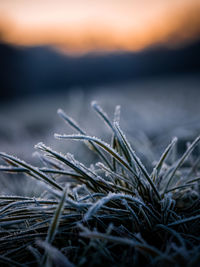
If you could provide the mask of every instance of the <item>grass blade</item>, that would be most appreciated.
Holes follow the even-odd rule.
[[[62,109],[58,109],[57,113],[73,128],[79,132],[79,134],[86,135],[86,132],[82,130],[79,126],[73,119],[68,116],[67,115]],[[88,147],[91,149],[92,148],[106,164],[108,166],[111,168],[112,168],[111,164],[109,162],[102,152],[99,149],[92,141],[88,141],[89,145]]]
[[[166,193],[171,182],[173,178],[176,173],[176,172],[181,166],[184,162],[185,160],[190,154],[193,150],[200,140],[200,136],[198,136],[191,145],[190,145],[186,151],[178,161],[171,174],[169,175],[167,184],[166,185],[164,192],[164,194]]]
[[[46,242],[51,243],[52,243],[56,234],[59,224],[59,222],[61,215],[62,212],[64,207],[66,196],[66,192],[67,188],[66,187],[63,191],[63,193],[59,203],[57,207],[54,215],[50,226],[48,232],[46,239]]]
[[[47,183],[62,191],[62,187],[57,183],[49,177],[42,172],[37,168],[36,168],[29,164],[24,161],[23,161],[5,153],[0,153],[0,156],[5,159],[7,159],[20,166],[25,168],[33,174],[35,178],[44,180]]]
[[[157,176],[159,175],[160,171],[165,160],[169,154],[171,150],[172,150],[178,139],[175,137],[165,150],[161,156],[160,160],[158,162],[155,167],[155,168],[157,171]]]
[[[55,134],[55,137],[59,139],[66,139],[79,140],[83,141],[86,140],[90,140],[94,142],[111,155],[111,157],[114,157],[121,165],[127,169],[132,173],[137,176],[137,175],[132,169],[126,161],[108,144],[95,137],[93,137],[82,135],[65,135]]]
[[[140,160],[137,156],[136,153],[135,153],[126,139],[124,135],[119,127],[120,126],[116,123],[115,122],[115,126],[119,135],[120,135],[123,141],[130,153],[133,159],[134,160],[141,171],[151,186],[152,188],[159,200],[161,199],[160,195],[158,191],[155,186],[155,185],[152,180],[146,169]]]

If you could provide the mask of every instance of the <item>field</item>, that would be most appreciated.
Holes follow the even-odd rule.
[[[197,75],[184,77],[168,77],[129,84],[100,88],[85,92],[75,89],[65,94],[34,98],[11,103],[9,111],[6,105],[1,107],[0,152],[1,161],[0,230],[0,262],[2,266],[103,266],[172,266],[199,266],[200,256],[200,165],[200,147],[199,90],[200,80]]]

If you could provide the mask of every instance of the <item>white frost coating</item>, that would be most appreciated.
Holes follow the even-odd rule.
[[[57,110],[57,114],[61,115],[65,114],[63,110],[60,108]]]
[[[42,142],[40,142],[33,147],[36,149],[42,149],[43,151],[43,147],[46,147],[44,143]]]
[[[46,146],[42,143],[38,143],[40,144],[36,145],[37,147],[38,148],[43,151],[51,154],[56,158],[54,159],[60,160],[62,159],[66,161],[74,166],[76,173],[79,170],[83,173],[89,177],[90,177],[91,180],[95,180],[96,174],[94,173],[90,170],[82,163],[78,162],[80,161],[75,160],[74,155],[73,155],[70,153],[68,153],[65,155],[61,153],[59,153]],[[60,159],[56,157],[61,157],[61,159]],[[69,167],[73,168],[72,166]],[[91,175],[92,173],[92,177]]]
[[[100,162],[96,163],[96,166],[100,167],[105,173],[105,175],[110,177],[112,180],[113,183],[113,179],[116,178],[117,178],[124,181],[128,183],[134,187],[135,187],[135,185],[132,180],[133,179],[129,179],[126,177],[124,177],[116,172],[114,172],[105,166],[103,163]]]
[[[89,203],[85,203],[77,202],[71,199],[67,196],[66,195],[65,202],[68,204],[77,209],[81,209],[80,210],[85,207],[89,207],[92,205]],[[53,195],[60,199],[62,197],[62,193],[60,191],[53,189],[47,185],[46,186],[46,190]]]
[[[100,147],[106,151],[120,163],[121,163],[121,165],[125,167],[130,171],[132,172],[132,170],[129,166],[129,164],[123,159],[124,158],[115,151],[109,144],[94,136],[94,137],[83,135],[77,134],[79,135],[65,135],[55,134],[54,136],[59,139],[70,139],[84,141],[84,140],[93,141],[99,145]]]
[[[67,153],[66,158],[68,158],[70,161],[72,163],[86,173],[87,173],[88,176],[91,176],[92,174],[92,178],[95,179],[96,175],[97,176],[92,170],[88,168],[82,163],[78,161],[73,157],[75,156],[69,153]]]
[[[114,123],[119,123],[120,121],[121,107],[122,106],[118,105],[115,107],[114,119]]]
[[[154,169],[158,170],[157,171],[157,173],[158,175],[160,171],[165,159],[166,159],[169,153],[176,143],[177,143],[178,139],[179,138],[175,137],[172,140],[172,141],[167,147],[164,151],[156,165]],[[153,174],[152,172],[152,174],[151,177]]]
[[[86,134],[85,133],[80,127],[76,121],[65,113],[62,109],[58,109],[57,113],[72,127],[76,129],[76,130],[82,134]]]
[[[103,115],[107,120],[108,118],[108,116],[105,112],[97,102],[98,101],[92,101],[91,105],[98,113]]]
[[[120,136],[121,136],[124,143],[129,151],[132,158],[138,166],[143,174],[144,176],[147,180],[151,186],[156,195],[157,195],[158,199],[161,199],[160,195],[158,191],[155,186],[155,185],[152,181],[150,176],[148,172],[143,164],[140,159],[136,154],[127,140],[125,136],[121,130],[118,123],[115,123],[114,127],[118,132]]]
[[[51,180],[51,178],[50,178],[42,172],[40,171],[38,167],[35,167],[30,164],[26,163],[25,161],[21,160],[16,157],[9,155],[5,153],[0,153],[0,157],[1,156],[4,158],[6,158],[10,160],[19,166],[21,166],[34,173],[34,175],[38,178],[44,177],[49,180]]]
[[[117,194],[113,193],[109,193],[106,197],[104,197],[96,202],[96,203],[91,206],[86,214],[85,213],[84,219],[85,221],[89,220],[92,216],[96,214],[101,207],[110,201],[119,199],[123,198],[128,199],[134,202],[135,202],[140,205],[144,206],[144,205],[139,199],[135,198],[130,195],[126,195],[121,193]]]
[[[113,130],[113,127],[111,122],[110,121],[108,116],[104,111],[98,104],[96,101],[92,101],[91,105],[93,108],[104,122],[105,122],[107,126]]]
[[[58,258],[59,266],[74,267],[76,266],[68,260],[70,259],[68,259],[64,254],[60,252],[60,250],[55,247],[51,245],[47,242],[46,241],[36,240],[36,244],[47,252],[49,257],[51,258],[56,257],[57,260]],[[40,258],[40,253],[38,257],[38,263],[41,259]]]

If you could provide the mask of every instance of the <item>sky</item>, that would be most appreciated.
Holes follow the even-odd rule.
[[[177,46],[196,39],[200,37],[200,0],[0,0],[0,40],[11,44],[28,46],[39,45],[50,45],[68,53],[83,53],[91,51],[109,51],[120,50],[137,51],[156,44],[164,44],[170,46]]]

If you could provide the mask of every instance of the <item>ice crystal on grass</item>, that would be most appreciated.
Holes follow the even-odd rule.
[[[103,141],[99,138],[90,136],[71,118],[60,108],[57,113],[79,134],[69,135],[56,134],[55,137],[59,139],[83,141],[98,157],[97,162],[84,164],[76,160],[76,156],[69,153],[63,154],[56,151],[40,142],[34,147],[41,153],[39,157],[43,167],[35,167],[15,157],[0,152],[0,157],[5,161],[5,165],[0,165],[0,171],[20,176],[24,173],[37,181],[37,186],[43,191],[40,197],[0,196],[0,264],[7,266],[34,266],[42,264],[46,266],[102,266],[103,263],[109,266],[168,266],[172,264],[176,266],[198,266],[200,255],[200,223],[200,196],[199,149],[192,153],[199,142],[199,136],[190,144],[183,155],[177,155],[177,145],[178,141],[176,137],[162,153],[159,160],[147,167],[145,161],[141,161],[138,152],[134,150],[120,127],[120,106],[115,107],[113,122],[97,103],[93,101],[92,106],[111,131],[110,143]],[[149,144],[148,149],[144,149],[143,154],[149,155]],[[65,178],[64,182],[60,183],[60,178]]]

